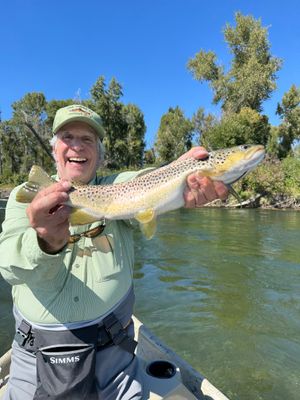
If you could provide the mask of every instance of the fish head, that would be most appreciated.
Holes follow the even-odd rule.
[[[219,180],[229,185],[235,182],[252,170],[265,158],[265,148],[261,145],[242,145],[234,147],[228,149],[218,150],[210,153],[208,162],[211,164],[211,172],[207,175],[214,180]]]

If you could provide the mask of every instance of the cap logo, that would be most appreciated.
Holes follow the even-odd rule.
[[[91,116],[92,114],[92,112],[90,112],[80,107],[76,108],[74,108],[69,110],[70,113],[81,113],[87,116]]]

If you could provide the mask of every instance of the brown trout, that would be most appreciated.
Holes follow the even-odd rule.
[[[186,186],[186,177],[195,172],[202,176],[206,176],[214,180],[221,181],[229,186],[238,180],[254,168],[263,160],[265,153],[264,147],[260,145],[243,145],[235,147],[209,152],[207,159],[195,159],[191,157],[175,161],[165,166],[150,171],[128,182],[105,185],[82,185],[74,182],[69,194],[69,200],[66,204],[73,208],[70,217],[70,224],[79,225],[91,223],[100,220],[136,219],[140,223],[141,229],[147,238],[151,238],[155,233],[157,216],[164,213],[184,206],[184,200],[183,193]],[[29,203],[34,198],[38,191],[56,182],[51,178],[39,166],[33,166],[29,175],[29,181],[21,187],[16,196],[18,202]]]

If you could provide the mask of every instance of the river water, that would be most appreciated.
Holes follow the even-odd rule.
[[[159,219],[157,235],[148,242],[136,230],[136,265],[135,270],[136,314],[149,328],[232,400],[300,400],[300,213],[291,211],[249,210],[235,210],[206,208],[194,210],[180,210],[166,214]],[[2,281],[0,285],[0,350],[9,348],[12,325],[10,313],[10,290]]]

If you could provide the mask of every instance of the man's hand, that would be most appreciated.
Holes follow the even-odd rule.
[[[28,207],[26,211],[31,226],[36,230],[39,244],[42,250],[50,254],[56,253],[60,250],[67,244],[69,236],[69,223],[68,219],[70,212],[70,208],[62,204],[69,199],[68,191],[71,187],[70,183],[66,181],[61,181],[50,186],[40,191]]]
[[[207,203],[217,199],[225,200],[228,196],[228,189],[222,182],[214,181],[207,177],[202,177],[197,173],[193,173],[187,177],[187,186],[184,192],[185,207],[188,208],[200,207]],[[179,158],[184,159],[189,157],[193,157],[197,159],[205,159],[209,153],[202,147],[194,147],[186,153]]]

